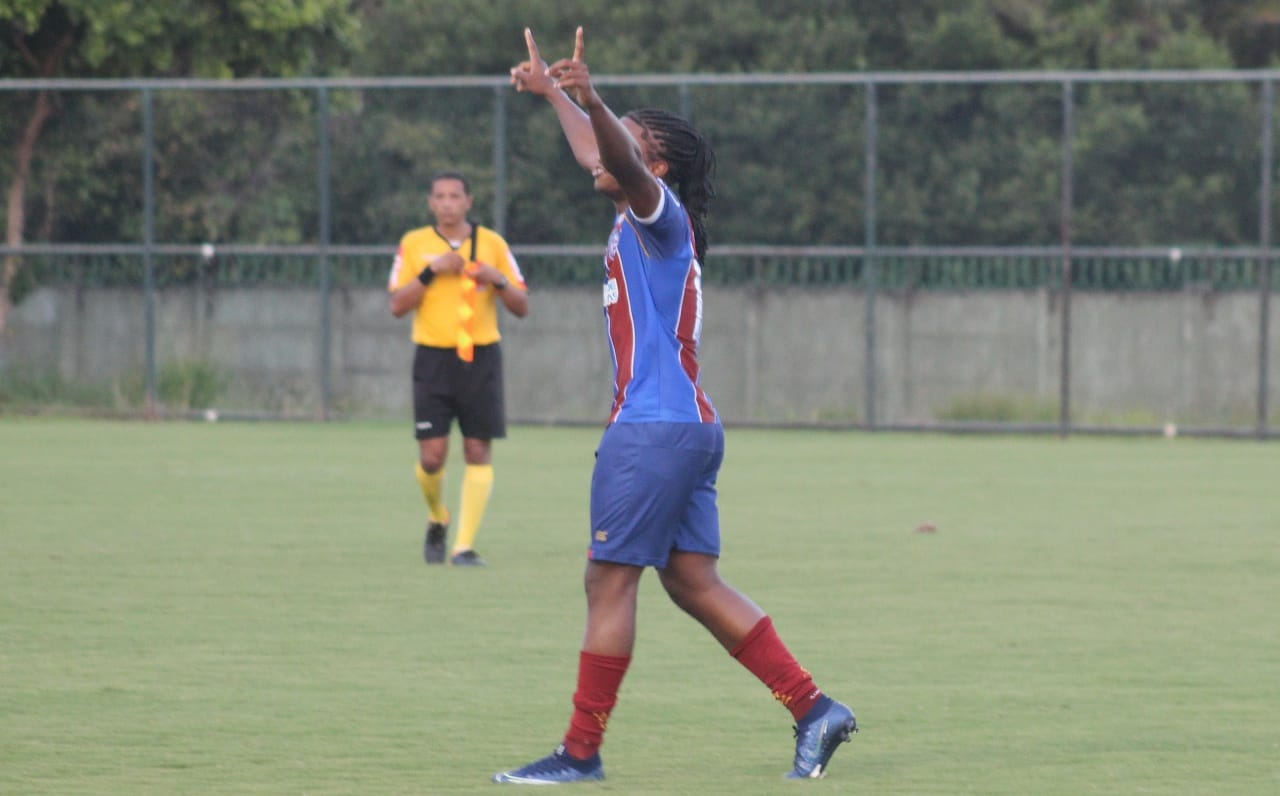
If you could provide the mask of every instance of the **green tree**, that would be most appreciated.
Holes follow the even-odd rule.
[[[614,0],[276,0],[183,0],[172,3],[0,0],[0,74],[7,76],[244,76],[253,75],[480,76],[500,79],[523,52],[522,27],[531,26],[550,59],[567,54],[576,24],[587,29],[587,56],[596,75],[959,71],[1231,68],[1272,65],[1280,52],[1280,16],[1271,0],[723,0],[619,3]],[[478,220],[492,223],[494,108],[506,101],[507,235],[518,243],[595,243],[610,212],[578,174],[552,115],[541,103],[485,86],[447,89],[380,88],[330,92],[334,242],[387,244],[423,220],[425,180],[438,168],[463,168],[475,181]],[[883,244],[1051,244],[1060,237],[1061,84],[879,86],[878,240]],[[1258,99],[1247,85],[1093,85],[1075,88],[1075,240],[1086,244],[1240,243],[1256,237]],[[863,241],[865,90],[862,86],[609,86],[603,93],[616,111],[650,103],[689,111],[714,141],[721,160],[710,232],[715,243],[840,244]],[[158,237],[165,241],[300,242],[314,235],[316,124],[313,92],[155,92]],[[139,238],[141,194],[138,92],[0,93],[0,141],[17,141],[12,163],[0,162],[0,175],[32,200],[10,204],[8,221],[29,239],[113,241]],[[41,143],[40,158],[20,157],[30,128]]]
[[[346,0],[277,0],[268,4],[249,0],[176,0],[159,4],[145,0],[116,0],[108,4],[91,0],[0,0],[0,39],[6,44],[0,62],[5,77],[53,78],[62,77],[141,77],[174,76],[229,77],[323,73],[333,63],[340,63],[358,40],[358,18],[350,14]],[[37,89],[21,117],[7,174],[6,243],[15,247],[25,240],[26,200],[33,164],[46,127],[58,112],[62,100],[47,89]],[[11,302],[10,291],[22,262],[17,256],[8,256],[0,273],[0,333],[4,328]]]

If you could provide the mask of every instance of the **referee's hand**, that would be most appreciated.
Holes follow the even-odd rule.
[[[496,286],[501,284],[504,288],[508,281],[502,272],[495,267],[484,263],[477,262],[471,265],[475,267],[468,267],[467,271],[477,283]]]
[[[436,274],[451,273],[460,273],[466,268],[466,261],[455,251],[451,251],[438,256],[428,262],[426,267],[430,267]]]

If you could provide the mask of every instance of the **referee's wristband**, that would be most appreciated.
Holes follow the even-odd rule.
[[[421,270],[417,277],[418,280],[424,287],[429,285],[435,277],[435,272],[429,264]]]

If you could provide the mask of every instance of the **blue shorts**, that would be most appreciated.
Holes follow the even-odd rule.
[[[663,568],[673,550],[719,556],[720,536],[715,483],[724,455],[724,435],[720,423],[613,423],[606,428],[597,451],[591,486],[590,513],[591,525],[590,560]]]

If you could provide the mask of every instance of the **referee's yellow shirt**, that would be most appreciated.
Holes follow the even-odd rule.
[[[458,311],[463,302],[463,279],[460,274],[436,274],[428,286],[416,311],[412,329],[412,340],[417,344],[451,349],[457,344],[460,319]],[[471,240],[469,236],[457,246],[442,238],[432,225],[407,232],[401,240],[390,273],[388,288],[392,292],[416,279],[426,264],[439,255],[455,250],[466,260],[470,260]],[[508,289],[527,289],[517,262],[505,240],[493,230],[477,225],[475,260],[493,266],[503,273],[509,284]],[[475,345],[490,344],[501,339],[497,319],[498,296],[489,285],[477,285],[471,332]]]

